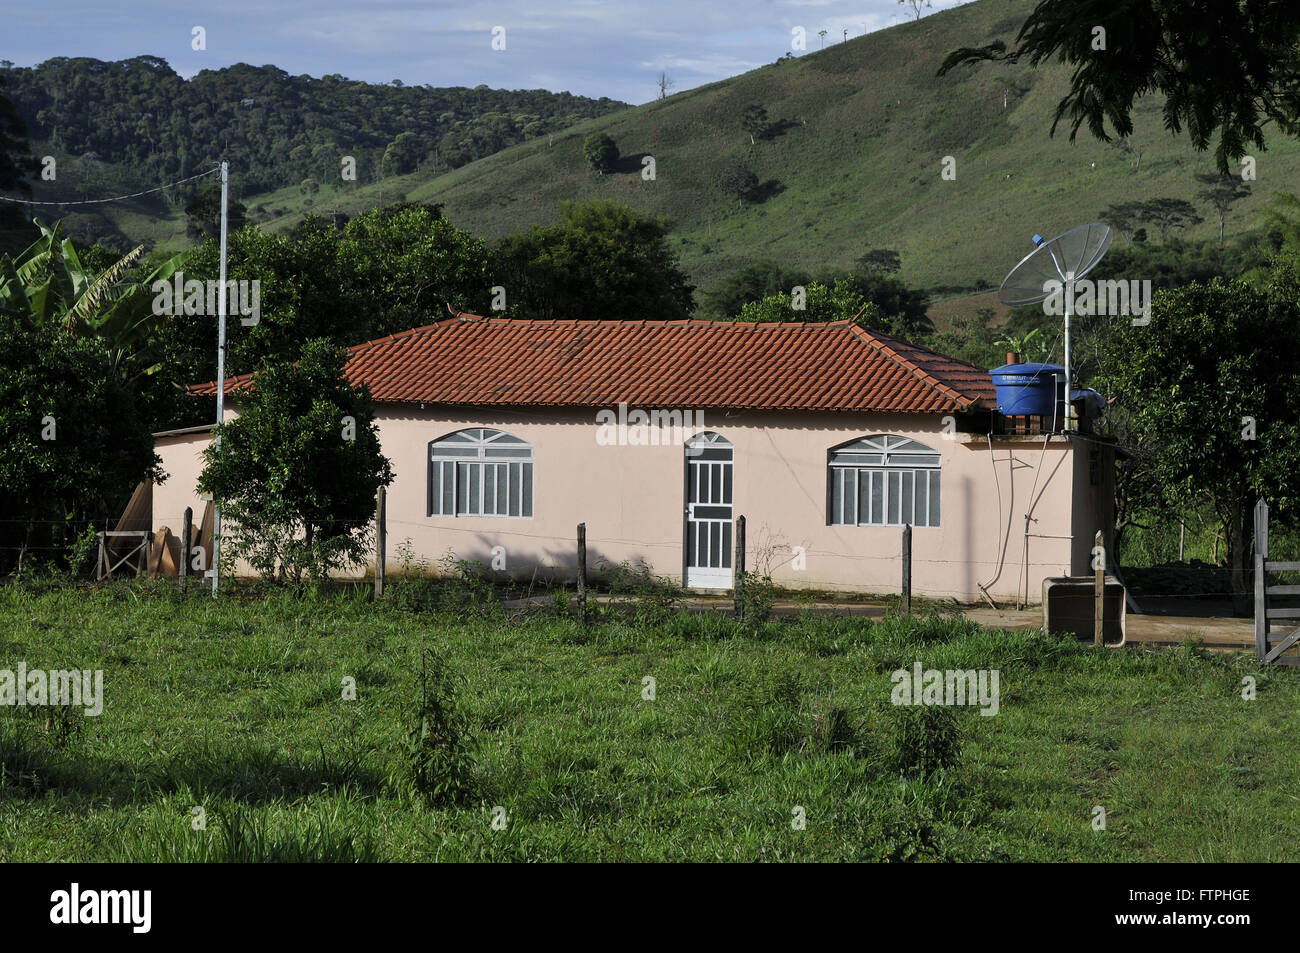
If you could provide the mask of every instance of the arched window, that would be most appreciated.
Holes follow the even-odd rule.
[[[940,476],[941,456],[938,451],[908,438],[889,435],[877,435],[863,438],[832,449],[829,455],[828,476],[828,518],[831,525],[854,525],[935,527],[939,525],[941,508]]]
[[[532,518],[533,513],[533,458],[531,446],[521,439],[495,429],[476,428],[459,431],[429,443],[428,515]]]

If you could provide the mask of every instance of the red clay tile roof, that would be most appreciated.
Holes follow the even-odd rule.
[[[515,406],[611,406],[621,402],[646,407],[925,412],[963,411],[995,406],[994,391],[987,371],[903,340],[847,323],[742,323],[689,320],[531,321],[460,314],[429,325],[350,347],[345,373],[355,385],[364,382],[377,402]],[[226,380],[227,395],[248,385],[251,374]],[[216,394],[213,382],[190,388],[195,394]]]

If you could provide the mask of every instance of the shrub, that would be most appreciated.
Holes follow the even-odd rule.
[[[926,778],[936,772],[956,766],[960,762],[961,738],[957,718],[952,709],[943,706],[915,705],[892,705],[892,714],[887,721],[891,747],[886,759],[888,768],[909,777]]]
[[[402,751],[401,767],[390,779],[396,787],[412,790],[436,805],[459,803],[470,790],[471,757],[463,717],[457,707],[452,673],[440,655],[428,648],[421,652],[421,664],[416,686],[418,700],[411,714]]]

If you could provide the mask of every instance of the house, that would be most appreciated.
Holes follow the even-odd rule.
[[[449,552],[525,579],[572,576],[576,565],[575,526],[585,522],[589,564],[631,562],[696,589],[728,589],[734,581],[734,524],[740,514],[747,520],[747,567],[790,587],[898,592],[902,526],[912,524],[913,592],[965,601],[1038,597],[1043,577],[1090,573],[1094,532],[1109,529],[1111,448],[1086,433],[1005,435],[988,372],[914,344],[846,322],[758,324],[699,321],[534,321],[455,314],[446,320],[351,347],[345,373],[352,382],[367,384],[376,403],[381,444],[396,473],[387,495],[388,562],[404,541],[433,564]],[[178,527],[186,505],[201,510],[194,487],[209,429],[158,434],[156,447],[171,478],[154,490],[154,527]],[[225,382],[234,403],[246,377]],[[194,390],[214,395],[215,383]]]

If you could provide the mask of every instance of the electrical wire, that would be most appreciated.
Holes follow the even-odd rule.
[[[165,190],[221,171],[219,166],[210,170],[170,183],[158,187],[124,195],[101,199],[66,201],[41,201],[21,199],[5,196],[0,196],[0,200],[17,204],[45,206],[74,206],[109,203],[142,196]]]

